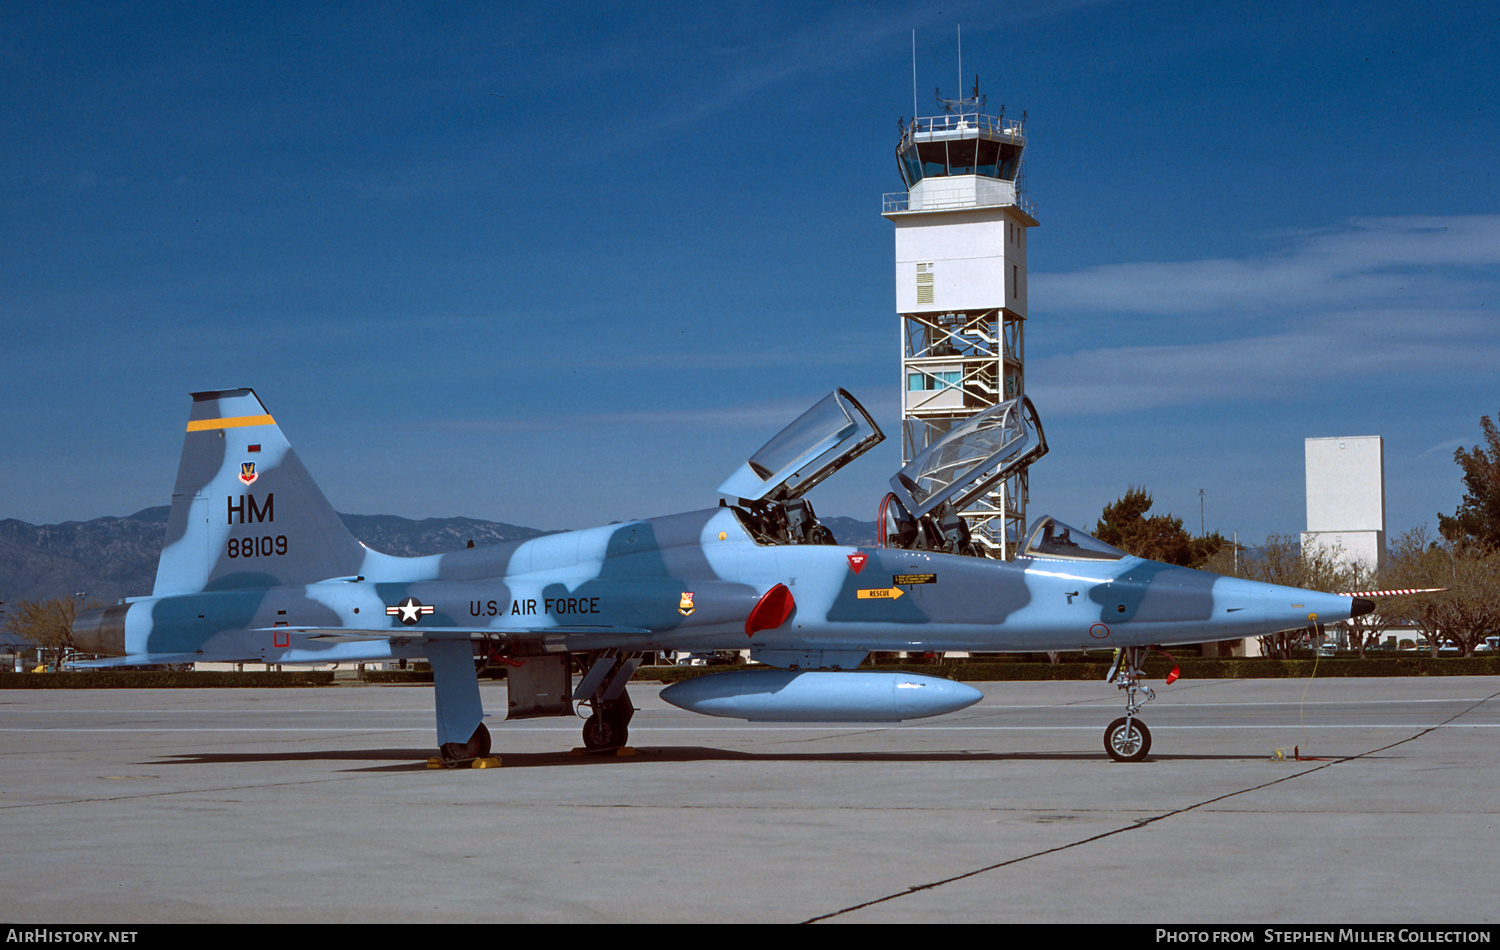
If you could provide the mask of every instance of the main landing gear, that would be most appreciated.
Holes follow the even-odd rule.
[[[640,655],[624,655],[608,651],[594,657],[573,696],[574,700],[592,711],[582,727],[582,737],[585,749],[592,751],[605,751],[624,747],[628,740],[628,727],[635,711],[625,687],[644,657]]]
[[[1145,703],[1155,699],[1154,691],[1141,683],[1144,674],[1142,669],[1146,648],[1128,647],[1117,651],[1106,681],[1126,691],[1126,715],[1111,722],[1104,734],[1104,749],[1113,760],[1125,762],[1134,762],[1143,760],[1151,748],[1151,735],[1149,729],[1136,716]]]
[[[591,751],[598,751],[621,748],[626,745],[628,738],[628,725],[635,711],[627,693],[622,691],[618,699],[610,702],[595,703],[592,714],[586,719],[582,729],[582,736],[585,748]]]

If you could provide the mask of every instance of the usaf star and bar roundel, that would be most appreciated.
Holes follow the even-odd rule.
[[[430,605],[425,605],[413,597],[406,597],[398,605],[385,607],[388,616],[397,616],[404,625],[415,625],[425,615],[432,615],[436,609]]]

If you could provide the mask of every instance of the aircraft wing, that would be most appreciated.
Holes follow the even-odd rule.
[[[586,639],[590,644],[602,649],[653,638],[657,634],[648,628],[611,625],[570,625],[545,628],[501,629],[490,627],[424,627],[418,632],[403,629],[293,626],[254,628],[253,633],[293,633],[324,642],[376,642],[396,639],[446,641],[482,640],[511,636],[540,637],[544,639],[556,635]],[[262,654],[231,656],[216,653],[207,657],[201,653],[149,653],[70,662],[67,668],[81,670],[205,662],[267,662]]]

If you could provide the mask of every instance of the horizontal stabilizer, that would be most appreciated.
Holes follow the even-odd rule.
[[[263,657],[258,655],[254,656],[229,657],[220,655],[209,657],[196,653],[163,653],[159,654],[140,654],[83,661],[72,661],[67,664],[69,669],[77,670],[192,663],[208,661],[217,662],[263,662]]]

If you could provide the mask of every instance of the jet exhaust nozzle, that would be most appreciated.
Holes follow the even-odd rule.
[[[125,618],[131,604],[120,604],[85,611],[76,617],[71,628],[71,635],[75,648],[82,653],[104,656],[126,656],[125,637]]]

